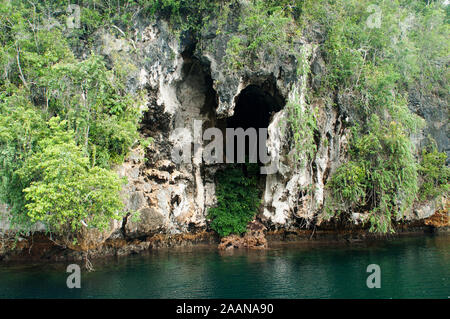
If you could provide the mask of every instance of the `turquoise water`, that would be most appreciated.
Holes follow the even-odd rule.
[[[133,256],[94,262],[95,272],[81,272],[81,289],[67,289],[66,279],[69,274],[64,271],[67,264],[33,265],[15,265],[0,263],[0,298],[446,298],[450,296],[450,235],[399,238],[365,243],[339,244],[290,244],[264,251],[222,253],[213,248],[197,248],[189,251],[167,250],[152,252],[145,255]],[[366,269],[369,264],[378,264],[381,269],[381,288],[368,289],[366,285],[367,274]]]

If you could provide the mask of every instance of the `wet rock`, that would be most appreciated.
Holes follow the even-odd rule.
[[[428,226],[431,226],[437,228],[446,228],[450,227],[450,211],[449,213],[450,205],[450,200],[448,199],[443,199],[442,202],[442,207],[438,210],[432,215],[424,220],[424,224]]]
[[[265,233],[266,227],[261,223],[257,221],[254,221],[248,224],[247,231],[243,236],[233,234],[222,238],[220,243],[218,247],[220,250],[224,250],[240,248],[257,249],[265,249],[268,247],[266,238],[265,237]]]
[[[406,220],[420,220],[425,219],[431,216],[438,210],[440,202],[443,200],[441,199],[434,199],[436,200],[427,201],[423,203],[419,203],[414,205],[412,213],[407,214],[406,216]]]

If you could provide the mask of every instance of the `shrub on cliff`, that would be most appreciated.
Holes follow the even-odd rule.
[[[65,21],[48,20],[45,14],[48,5],[55,5],[59,3],[16,1],[12,0],[0,4],[0,99],[0,201],[7,203],[10,209],[12,225],[17,230],[27,232],[34,221],[40,221],[47,225],[49,230],[59,230],[64,222],[74,231],[83,224],[96,228],[104,228],[111,219],[122,215],[119,194],[121,182],[112,169],[112,165],[122,162],[131,147],[138,139],[138,125],[141,114],[139,107],[143,100],[139,92],[127,92],[120,66],[114,60],[108,69],[104,58],[91,52],[83,61],[75,57],[66,35],[77,37],[79,33],[66,28]]]
[[[360,136],[358,130],[354,130],[351,143],[352,147],[350,151],[350,161],[339,167],[328,185],[332,190],[334,198],[338,201],[344,203],[353,211],[363,211],[369,214],[370,230],[383,233],[392,231],[391,217],[400,217],[412,204],[417,195],[418,188],[416,163],[412,151],[412,143],[404,132],[400,123],[392,122],[386,127],[377,115],[373,115],[369,123],[369,129],[367,134]],[[338,214],[343,210],[337,209]]]
[[[209,209],[208,218],[211,221],[209,226],[222,237],[232,234],[241,234],[245,232],[247,225],[254,217],[257,212],[260,201],[258,183],[258,175],[259,169],[257,165],[248,164],[248,176],[245,176],[239,166],[233,166],[217,173],[217,185],[216,189],[217,203],[215,207]]]
[[[447,155],[443,152],[438,152],[435,142],[432,144],[422,150],[421,158],[422,158],[418,168],[419,174],[421,178],[421,182],[419,194],[421,200],[429,199],[437,196],[443,193],[448,193],[450,190],[450,186],[449,182],[450,178],[450,169],[446,164]]]
[[[103,230],[107,229],[112,219],[121,219],[125,214],[123,210],[123,204],[119,195],[123,183],[115,173],[103,168],[92,166],[88,157],[81,146],[76,144],[73,133],[66,130],[67,122],[61,121],[57,117],[50,120],[49,136],[39,141],[37,150],[17,173],[24,179],[32,180],[30,185],[24,189],[26,204],[27,216],[34,222],[39,221],[46,225],[48,230],[55,232],[60,232],[66,229],[77,232],[82,226]]]

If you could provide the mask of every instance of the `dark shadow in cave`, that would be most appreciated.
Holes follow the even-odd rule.
[[[257,133],[257,139],[259,142],[259,128],[268,128],[273,115],[284,107],[285,101],[277,89],[272,90],[275,94],[271,94],[266,90],[256,85],[249,85],[241,92],[237,98],[233,116],[227,119],[227,128],[242,128],[246,130],[249,128],[255,128]],[[245,158],[248,159],[249,153],[249,138],[246,136],[245,149]],[[234,149],[235,149],[234,162],[237,163],[237,138],[235,138]],[[262,165],[259,155],[259,149],[257,149],[258,153],[258,164]]]

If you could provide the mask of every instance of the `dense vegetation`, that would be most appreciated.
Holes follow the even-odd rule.
[[[35,221],[42,221],[50,231],[60,231],[64,228],[76,230],[83,225],[104,229],[112,218],[119,219],[123,214],[119,194],[122,182],[111,170],[111,165],[121,162],[139,136],[137,130],[140,117],[139,104],[143,101],[139,94],[126,91],[119,64],[108,68],[102,56],[92,53],[85,59],[80,59],[75,56],[69,43],[71,31],[66,28],[66,24],[60,24],[50,28],[45,14],[53,7],[47,7],[48,2],[11,1],[0,4],[0,65],[1,69],[0,84],[0,200],[10,205],[13,226],[26,232]]]
[[[241,234],[246,232],[247,224],[252,221],[258,209],[260,203],[259,176],[259,168],[257,164],[242,164],[247,166],[247,172],[248,176],[243,175],[241,164],[236,164],[217,172],[217,186],[216,191],[217,203],[216,207],[209,209],[208,218],[211,220],[210,227],[223,237],[232,234]]]
[[[392,230],[392,218],[401,218],[417,197],[422,200],[444,193],[448,188],[448,169],[445,164],[445,154],[436,151],[420,153],[415,150],[410,137],[424,126],[423,120],[408,110],[408,93],[413,90],[419,93],[448,101],[449,83],[448,61],[449,44],[449,6],[442,1],[399,0],[395,1],[294,0],[274,1],[254,0],[252,5],[245,9],[239,27],[240,34],[232,37],[228,43],[227,56],[230,67],[238,70],[244,67],[256,67],[263,56],[288,51],[296,55],[299,65],[299,82],[303,82],[310,72],[304,65],[304,57],[294,46],[295,40],[300,38],[313,40],[319,33],[322,40],[320,51],[326,63],[326,69],[320,80],[320,87],[305,93],[305,102],[300,101],[297,94],[287,105],[288,122],[296,154],[296,160],[313,159],[316,148],[313,141],[316,119],[314,110],[308,111],[309,105],[321,100],[331,101],[337,107],[336,100],[344,101],[353,117],[347,125],[352,127],[349,155],[349,161],[338,169],[327,186],[333,195],[325,207],[328,217],[356,211],[364,212],[369,215],[370,230],[384,233]]]
[[[422,179],[419,191],[419,196],[420,200],[425,200],[450,192],[450,169],[446,164],[446,159],[447,157],[445,153],[438,152],[435,143],[431,143],[430,145],[422,150],[422,158],[418,167],[419,175]]]
[[[350,141],[349,162],[340,167],[333,176],[329,186],[334,196],[334,202],[328,207],[334,216],[344,211],[361,211],[369,214],[370,230],[378,232],[392,231],[391,218],[401,218],[417,197],[420,181],[418,171],[419,157],[409,137],[425,124],[408,109],[408,93],[412,90],[448,100],[449,84],[448,62],[449,42],[449,8],[438,1],[411,1],[327,1],[306,5],[302,18],[303,25],[319,21],[327,35],[324,44],[324,53],[328,70],[320,92],[315,93],[320,96],[335,92],[352,107],[352,113],[357,115],[352,124],[352,137]],[[441,181],[446,173],[445,165],[441,162],[434,167]],[[420,174],[429,174],[421,169]]]
[[[103,27],[133,40],[131,26],[156,15],[169,21],[174,31],[185,37],[187,30],[195,38],[217,15],[218,33],[225,32],[228,17],[239,2],[235,0],[212,1],[176,0],[96,0],[72,1],[78,7],[68,6],[66,0],[38,1],[11,0],[0,3],[0,200],[10,206],[13,226],[26,232],[35,221],[42,221],[51,231],[76,230],[83,226],[106,228],[110,219],[123,217],[122,205],[118,199],[122,181],[112,171],[112,165],[122,162],[130,148],[139,141],[138,126],[141,115],[142,94],[126,89],[126,73],[132,66],[120,60],[107,61],[95,52],[95,32]],[[312,162],[316,148],[315,134],[317,114],[310,106],[317,101],[345,101],[354,117],[346,125],[352,129],[348,161],[335,172],[328,186],[333,198],[326,207],[330,217],[357,210],[369,213],[371,231],[387,232],[392,229],[391,219],[403,214],[417,198],[426,200],[448,191],[449,174],[445,156],[432,146],[423,150],[414,150],[410,137],[425,124],[408,109],[408,92],[415,91],[448,101],[449,83],[448,65],[450,8],[441,1],[407,0],[386,1],[376,0],[254,0],[242,7],[238,29],[229,39],[225,59],[231,72],[248,68],[257,68],[263,57],[285,52],[297,56],[300,87],[305,84],[311,73],[304,54],[295,46],[299,39],[318,43],[326,66],[318,87],[305,93],[304,103],[296,97],[287,104],[289,129],[300,166]],[[211,227],[221,235],[244,232],[246,224],[254,215],[257,199],[255,180],[243,178],[231,169],[218,175],[218,206],[210,211]]]

